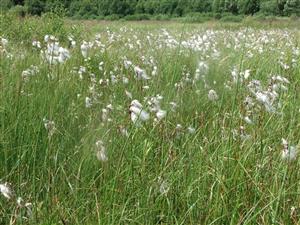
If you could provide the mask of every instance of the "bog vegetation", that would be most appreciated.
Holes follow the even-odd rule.
[[[66,21],[51,12],[39,18],[29,17],[24,19],[15,17],[10,14],[1,14],[0,35],[0,224],[299,224],[300,212],[299,182],[300,100],[300,35],[297,22],[281,24],[237,24],[223,23],[193,24],[148,22],[146,27],[145,23],[121,22],[93,22],[88,29],[72,21]]]

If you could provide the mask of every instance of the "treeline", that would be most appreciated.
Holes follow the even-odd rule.
[[[34,15],[40,15],[45,12],[57,10],[64,12],[66,16],[82,18],[93,18],[111,16],[115,16],[122,17],[130,15],[138,15],[142,14],[153,15],[166,15],[174,17],[179,17],[194,13],[220,14],[245,15],[250,15],[259,14],[268,15],[289,16],[293,15],[300,16],[300,0],[1,0],[0,6],[2,10],[16,8],[20,11]]]

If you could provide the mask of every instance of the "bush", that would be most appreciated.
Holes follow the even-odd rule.
[[[266,20],[266,16],[264,14],[260,13],[258,15],[257,13],[254,17],[253,16],[254,20],[261,21],[265,21]]]
[[[134,14],[132,15],[128,15],[124,17],[124,20],[131,21],[137,21],[146,20],[150,20],[150,18],[151,18],[149,14]]]
[[[295,21],[299,20],[300,17],[296,14],[293,14],[290,16],[290,20]]]
[[[164,20],[170,20],[170,16],[165,14],[156,14],[158,15],[154,15],[152,18],[155,20],[163,21]]]
[[[210,18],[200,17],[182,17],[184,18],[181,18],[178,20],[184,22],[189,23],[203,23],[210,20]]]
[[[1,0],[0,3],[0,9],[1,11],[4,10],[2,11],[9,9],[13,6],[13,2],[10,0]]]
[[[11,8],[9,11],[12,15],[19,17],[25,17],[28,12],[28,10],[26,6],[16,5],[16,6]]]
[[[213,18],[213,14],[211,13],[188,13],[190,14],[186,14],[186,16],[181,19],[182,22],[195,23],[201,23],[211,20]]]
[[[74,14],[71,18],[75,20],[79,20],[83,19],[81,15],[79,14]]]
[[[260,13],[263,13],[265,15],[276,15],[278,11],[277,4],[278,3],[274,0],[270,1],[262,2],[260,8]]]
[[[118,20],[124,16],[122,15],[117,14],[113,14],[111,15],[105,16],[104,19],[107,20],[111,21]]]
[[[228,15],[223,17],[220,19],[220,21],[225,22],[231,22],[238,23],[243,21],[243,17],[241,16]]]
[[[98,20],[104,20],[106,18],[102,15],[99,15],[95,18]]]
[[[201,17],[210,18],[214,17],[215,14],[211,12],[206,12],[202,13],[198,12],[193,12],[185,14],[185,17]]]
[[[61,17],[57,14],[50,12],[42,15],[41,19],[43,23],[50,25],[46,27],[45,26],[44,31],[47,30],[46,33],[51,34],[61,35],[62,37],[67,35],[66,34],[66,33],[64,25],[64,21],[62,17]]]
[[[289,2],[288,0],[284,6],[284,10],[283,10],[285,15],[295,15],[300,16],[300,1],[298,0],[289,0]]]
[[[260,9],[260,0],[241,0],[243,1],[238,1],[238,5],[239,11],[241,14],[252,15],[253,15],[259,11]]]
[[[218,20],[222,18],[222,17],[221,13],[215,13],[214,18]]]
[[[277,19],[277,17],[273,15],[269,15],[271,16],[266,16],[266,20],[270,21],[270,22],[278,20]]]
[[[29,1],[30,0],[26,1],[26,5],[28,8],[28,12],[33,15],[40,15],[45,11],[45,7],[46,5],[45,1],[39,0],[31,0]]]
[[[31,45],[33,40],[38,40],[42,41],[42,39],[46,34],[50,34],[55,36],[62,42],[68,43],[67,35],[72,35],[79,41],[82,34],[80,27],[74,28],[73,26],[69,26],[65,25],[63,18],[53,13],[47,13],[42,15],[42,17],[29,17],[24,20],[21,20],[17,17],[10,13],[0,14],[0,33],[11,41],[22,42],[26,44]]]
[[[97,19],[97,15],[93,14],[83,14],[81,17],[81,19],[86,19],[84,20],[93,19]]]

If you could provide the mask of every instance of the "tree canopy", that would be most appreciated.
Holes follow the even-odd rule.
[[[28,13],[35,15],[39,15],[44,12],[50,11],[57,8],[62,8],[67,12],[67,16],[104,16],[115,15],[124,16],[144,13],[153,15],[162,14],[173,16],[182,16],[189,13],[199,12],[200,13],[227,13],[247,15],[252,15],[257,13],[261,13],[267,15],[275,15],[288,16],[294,14],[300,16],[300,0],[2,0],[0,4],[1,8],[9,8],[18,5],[22,5],[27,8]]]

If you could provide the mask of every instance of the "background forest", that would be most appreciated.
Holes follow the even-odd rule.
[[[226,15],[251,15],[274,16],[300,16],[300,0],[1,0],[1,10],[5,10],[9,9],[15,11],[23,15],[27,13],[34,15],[40,15],[45,12],[59,10],[69,17],[82,18],[102,18],[106,17],[115,18],[130,17],[138,15],[143,15],[142,19],[147,19],[147,17],[155,16],[180,17],[200,13],[208,16],[212,16],[217,18]]]

